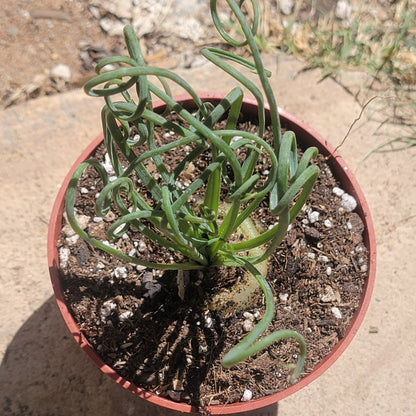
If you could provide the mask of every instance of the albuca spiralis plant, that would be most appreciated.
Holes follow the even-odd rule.
[[[285,338],[293,338],[298,342],[300,350],[291,381],[298,379],[307,353],[304,338],[293,330],[284,329],[262,337],[274,315],[273,293],[267,281],[267,260],[282,241],[291,222],[301,209],[311,191],[318,174],[318,167],[309,163],[317,153],[317,148],[308,148],[298,161],[296,137],[290,130],[282,134],[276,101],[268,80],[270,74],[264,67],[254,38],[261,18],[257,0],[250,0],[255,14],[250,23],[242,9],[244,1],[226,0],[243,33],[244,41],[238,41],[229,36],[219,19],[216,0],[211,0],[210,5],[213,21],[220,35],[234,48],[248,47],[252,55],[251,61],[230,52],[210,47],[202,49],[202,55],[236,80],[252,93],[258,103],[258,129],[256,134],[238,130],[237,126],[243,98],[242,88],[236,87],[217,105],[202,101],[186,81],[168,70],[146,65],[136,36],[131,26],[125,26],[124,34],[129,56],[117,56],[104,59],[95,67],[98,75],[85,84],[85,90],[90,96],[103,97],[102,121],[105,145],[115,176],[111,179],[99,160],[89,159],[80,164],[74,172],[66,194],[66,210],[68,221],[76,232],[91,245],[122,260],[149,268],[178,270],[179,277],[190,270],[204,270],[221,266],[242,267],[246,272],[247,279],[242,280],[248,291],[231,291],[232,296],[242,292],[243,298],[234,303],[250,303],[251,293],[260,287],[265,299],[265,313],[254,329],[222,358],[223,367],[229,368],[275,342]],[[184,261],[177,263],[156,263],[132,256],[89,235],[77,222],[75,214],[75,201],[78,183],[86,167],[94,167],[103,181],[103,188],[96,201],[96,215],[104,216],[112,209],[118,211],[118,215],[107,231],[108,240],[118,239],[129,229],[135,229],[161,247],[182,254]],[[259,230],[251,217],[262,201],[267,201],[270,213],[276,217],[275,225],[266,231]],[[181,186],[178,180],[189,165],[203,155],[209,155],[209,162],[200,174],[186,187]],[[177,83],[194,99],[196,111],[192,114],[174,100],[170,93],[170,82]],[[185,146],[191,146],[192,150],[173,168],[165,163],[163,156]],[[174,140],[158,146],[155,140],[156,125],[175,133]],[[264,138],[266,130],[265,102],[270,106],[270,120],[274,143],[268,144]],[[256,170],[259,160],[266,157],[269,162],[268,176],[262,180]],[[239,65],[257,74],[262,88],[258,87],[237,69]],[[155,96],[167,105],[163,114],[153,111],[152,100]],[[146,196],[139,192],[132,178],[134,174],[146,191]],[[245,236],[243,240],[234,243],[230,238],[236,232]],[[157,169],[157,179],[151,175],[147,167],[149,162]],[[109,65],[117,68],[105,72]],[[132,87],[136,93],[136,100],[131,93]],[[221,129],[215,126],[222,120]],[[120,101],[113,100],[116,95]]]

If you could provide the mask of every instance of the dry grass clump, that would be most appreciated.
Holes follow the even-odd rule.
[[[339,10],[336,1],[322,0],[293,0],[291,13],[286,15],[280,12],[279,0],[260,0],[265,14],[261,30],[257,40],[263,50],[277,49],[290,54],[305,62],[306,69],[322,68],[322,78],[331,77],[344,86],[362,106],[375,96],[379,96],[383,99],[374,101],[372,114],[378,115],[381,126],[386,123],[400,125],[403,134],[382,144],[373,151],[402,150],[416,145],[416,0],[372,0],[364,2],[353,0],[338,0],[350,7]]]

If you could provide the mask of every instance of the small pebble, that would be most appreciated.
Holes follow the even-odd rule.
[[[143,276],[142,281],[143,283],[152,282],[153,280],[153,273],[149,271],[150,272],[145,272]]]
[[[280,10],[283,15],[289,15],[292,13],[294,6],[294,1],[292,0],[279,0],[279,6]]]
[[[133,312],[131,311],[127,311],[122,313],[119,315],[119,320],[123,322],[124,321],[132,317],[133,316]]]
[[[246,319],[243,323],[243,330],[246,332],[251,332],[254,327],[253,321],[252,321],[248,319]]]
[[[352,196],[346,193],[344,193],[341,198],[341,207],[345,209],[346,211],[351,212],[357,207],[357,203],[355,198]]]
[[[341,319],[342,317],[342,315],[338,307],[333,307],[332,306],[331,311],[333,314],[337,319]]]
[[[327,218],[324,222],[324,226],[327,228],[331,228],[332,226],[332,222],[328,219]]]
[[[180,181],[175,181],[175,184],[179,189],[184,190],[189,186],[186,182]]]
[[[329,267],[327,267],[326,272],[327,276],[330,276],[332,273],[332,269],[329,265]]]
[[[334,187],[332,191],[335,195],[341,197],[345,192],[345,191],[338,187]]]
[[[138,251],[141,253],[145,253],[147,251],[147,247],[145,242],[142,240],[141,239],[138,243]]]
[[[304,226],[305,235],[310,238],[316,240],[318,240],[320,237],[321,236],[319,231],[316,228],[312,227]]]
[[[104,302],[101,308],[101,314],[100,312],[101,318],[101,320],[105,322],[107,317],[108,318],[111,315],[112,311],[117,308],[117,304],[112,301],[108,301]]]
[[[356,253],[362,253],[364,250],[362,246],[358,245],[355,249]]]
[[[70,249],[66,247],[61,247],[59,250],[59,255],[60,265],[62,268],[66,268],[70,255]]]
[[[253,314],[249,312],[244,312],[243,315],[245,318],[251,321],[254,321],[255,318]]]
[[[89,192],[87,188],[83,187],[80,189],[80,193],[83,194],[88,194],[88,192]]]
[[[281,293],[280,295],[279,293],[279,298],[282,302],[286,302],[288,300],[289,294],[287,293]]]
[[[142,296],[152,298],[155,297],[153,296],[160,292],[162,286],[158,283],[148,282],[145,285],[146,290],[147,288],[147,292]]]
[[[332,302],[336,301],[336,297],[334,291],[331,286],[329,286],[329,285],[325,287],[324,292],[325,293],[321,294],[320,299],[322,302]]]
[[[122,36],[123,32],[123,26],[124,26],[122,22],[118,20],[114,20],[111,18],[101,18],[100,21],[100,28],[110,36]]]
[[[347,0],[338,0],[336,6],[334,13],[337,18],[343,20],[347,20],[348,22],[351,18],[353,10],[351,5],[349,1]]]
[[[241,400],[242,402],[249,401],[252,399],[253,395],[253,394],[250,390],[246,389],[243,393]]]
[[[77,234],[74,235],[66,238],[66,241],[71,244],[75,244],[78,240],[79,239],[79,235]]]
[[[50,76],[55,79],[60,79],[66,82],[70,81],[72,76],[71,71],[69,66],[64,64],[58,64],[50,70]]]
[[[318,221],[319,219],[320,213],[317,211],[312,211],[308,213],[308,219],[311,224],[312,224]]]
[[[212,327],[213,323],[213,321],[211,317],[210,316],[206,316],[208,317],[205,317],[205,325],[204,323],[205,328],[209,328],[208,329]]]
[[[117,267],[114,271],[114,276],[119,279],[123,279],[127,278],[128,275],[126,267]]]

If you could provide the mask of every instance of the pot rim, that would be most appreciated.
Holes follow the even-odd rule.
[[[259,409],[272,405],[305,387],[325,372],[339,357],[351,342],[358,330],[363,320],[369,305],[374,285],[376,264],[376,245],[374,228],[369,208],[361,188],[352,172],[344,160],[328,141],[305,123],[279,107],[279,115],[283,121],[289,123],[297,136],[302,132],[302,143],[312,141],[324,155],[331,155],[333,168],[345,191],[354,196],[357,201],[357,211],[365,224],[364,237],[369,253],[367,279],[363,289],[360,305],[351,319],[345,335],[325,358],[316,365],[313,371],[288,388],[260,399],[224,405],[207,406],[207,410],[214,414],[235,414]],[[101,370],[124,388],[152,403],[174,410],[190,414],[198,412],[196,408],[188,404],[175,402],[161,397],[136,386],[117,374],[118,373],[100,359],[75,322],[65,302],[64,295],[59,276],[59,258],[56,242],[61,229],[65,193],[71,177],[76,167],[89,156],[92,152],[103,140],[102,132],[87,146],[74,163],[63,181],[55,201],[51,214],[48,232],[47,251],[49,271],[57,304],[66,324],[77,343],[88,356]],[[226,94],[202,93],[197,95],[204,101],[220,101]],[[184,105],[192,105],[195,101],[188,95],[184,94],[172,97]],[[245,98],[243,102],[245,109],[254,112],[258,102],[252,99]],[[154,108],[165,106],[164,102],[158,101],[154,103]]]

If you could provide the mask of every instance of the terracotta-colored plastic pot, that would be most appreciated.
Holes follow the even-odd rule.
[[[368,275],[364,287],[359,308],[352,319],[343,339],[338,342],[330,354],[325,357],[315,368],[312,372],[287,389],[260,399],[227,405],[217,405],[206,408],[213,415],[229,415],[233,414],[244,415],[271,415],[271,406],[306,386],[318,377],[334,363],[350,343],[357,332],[368,307],[374,283],[376,263],[376,247],[374,230],[368,206],[363,194],[355,178],[346,163],[328,142],[308,126],[283,110],[279,110],[282,124],[295,133],[299,142],[303,147],[316,146],[323,155],[331,156],[330,161],[334,174],[340,181],[342,188],[356,199],[358,204],[356,211],[365,223],[364,238],[369,254]],[[185,404],[171,401],[144,390],[119,376],[116,371],[103,362],[81,332],[74,320],[66,304],[59,276],[59,258],[56,244],[61,228],[65,193],[72,174],[78,164],[90,156],[103,139],[102,133],[83,151],[70,170],[62,184],[54,205],[49,226],[48,241],[48,260],[50,274],[58,306],[70,331],[81,348],[104,373],[108,375],[123,387],[140,397],[159,406],[186,414],[197,414],[198,409]],[[245,100],[242,111],[249,115],[257,116],[257,102],[250,100]],[[224,96],[217,94],[200,94],[201,99],[217,104]],[[195,107],[192,99],[188,96],[175,97],[182,105],[191,109]],[[163,109],[163,103],[155,104],[155,108]],[[167,410],[168,415],[173,413]]]

